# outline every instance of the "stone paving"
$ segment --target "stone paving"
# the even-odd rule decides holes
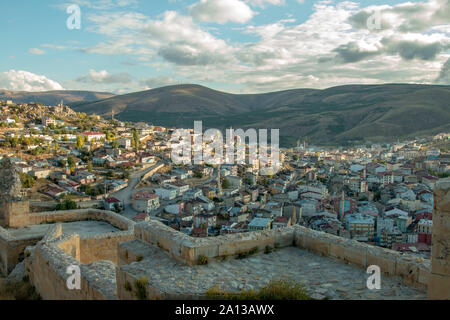
[[[369,275],[363,270],[355,266],[346,264],[339,260],[323,257],[295,247],[286,248],[267,254],[259,254],[245,259],[239,260],[230,257],[225,261],[216,261],[204,266],[194,266],[190,267],[174,260],[160,249],[151,247],[139,241],[134,241],[123,244],[135,253],[144,256],[144,260],[120,267],[122,270],[131,274],[138,278],[144,276],[148,278],[150,286],[164,292],[197,296],[202,296],[209,289],[216,285],[226,291],[239,291],[243,289],[257,289],[277,278],[291,279],[305,286],[313,299],[358,300],[394,300],[398,299],[417,300],[427,299],[426,291],[407,286],[402,283],[400,278],[382,276],[381,290],[369,290],[366,286],[366,282]]]

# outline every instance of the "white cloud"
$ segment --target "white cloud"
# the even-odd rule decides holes
[[[88,75],[82,76],[77,79],[78,82],[87,83],[103,83],[107,84],[120,83],[122,84],[131,82],[131,76],[127,73],[110,74],[106,70],[102,70],[98,72],[92,69],[91,68]]]
[[[285,0],[246,0],[246,2],[253,6],[264,8],[267,5],[265,4],[272,5],[283,5],[285,4]]]
[[[17,91],[28,91],[33,92],[42,91],[61,90],[65,89],[57,82],[49,79],[43,75],[39,75],[24,71],[10,70],[6,72],[0,73],[0,87],[8,90]]]
[[[245,23],[252,19],[255,14],[247,4],[239,0],[201,0],[201,1],[190,6],[190,13],[196,20],[204,22],[213,22],[221,24],[224,24],[228,22]]]
[[[95,26],[92,30],[107,36],[104,40],[93,47],[85,49],[85,52],[104,54],[124,54],[137,56],[135,61],[146,63],[150,60],[155,67],[164,65],[165,71],[170,71],[172,79],[183,79],[183,82],[239,84],[249,92],[256,92],[303,87],[313,87],[320,88],[349,83],[371,83],[404,82],[431,83],[438,77],[441,67],[449,57],[447,52],[450,45],[450,22],[439,10],[448,11],[443,0],[431,0],[421,3],[405,3],[393,6],[372,6],[362,9],[358,3],[346,1],[336,2],[326,0],[316,2],[312,13],[306,21],[299,23],[292,19],[279,21],[263,25],[247,25],[236,30],[255,36],[257,40],[246,42],[235,42],[220,38],[220,27],[209,28],[198,24],[192,16],[184,16],[174,11],[167,11],[154,19],[139,13],[110,13],[90,17]],[[231,20],[228,10],[211,11],[206,9],[220,1],[204,0],[190,7],[190,12],[193,17],[197,6],[197,20],[225,23]],[[367,30],[367,19],[374,10],[382,10],[383,25],[382,30]],[[282,5],[282,0],[242,0],[236,1],[253,6]],[[421,18],[426,24],[420,24]],[[202,4],[203,10],[198,9]]]
[[[29,51],[30,54],[37,55],[41,55],[45,54],[45,51],[41,49],[37,48],[31,48]]]

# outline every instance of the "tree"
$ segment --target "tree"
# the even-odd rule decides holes
[[[63,210],[72,210],[77,209],[77,205],[76,202],[72,201],[73,200],[66,199],[64,202],[60,203],[56,206],[56,210],[60,211]]]
[[[77,136],[76,145],[76,146],[78,149],[82,149],[84,145],[85,140],[84,139],[82,136]]]
[[[23,189],[24,188],[31,188],[33,187],[35,182],[34,177],[28,174],[22,173],[20,173],[20,177]]]
[[[132,142],[136,151],[139,149],[140,145],[139,133],[138,133],[137,129],[133,129],[132,132]]]
[[[72,156],[68,156],[67,161],[67,165],[68,163],[71,172],[73,172],[75,168],[75,162]]]
[[[224,189],[228,189],[231,185],[229,181],[227,180],[229,179],[224,178],[222,181],[222,188]]]
[[[92,161],[88,161],[87,164],[87,169],[90,173],[91,171],[92,173],[93,169]]]

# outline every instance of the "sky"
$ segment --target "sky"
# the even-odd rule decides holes
[[[110,92],[118,94],[140,91],[168,85],[195,83],[219,90],[236,93],[256,93],[299,88],[324,88],[348,84],[407,83],[450,85],[450,0],[407,1],[401,0],[348,1],[326,0],[69,0],[2,0],[0,4],[2,15],[0,22],[0,89],[19,91],[78,90]]]

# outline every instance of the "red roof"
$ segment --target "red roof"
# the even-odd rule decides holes
[[[113,203],[122,202],[116,198],[112,197],[108,197],[110,198],[106,198],[105,201],[108,203]]]
[[[82,134],[87,135],[104,135],[104,133],[100,132],[85,132]]]

